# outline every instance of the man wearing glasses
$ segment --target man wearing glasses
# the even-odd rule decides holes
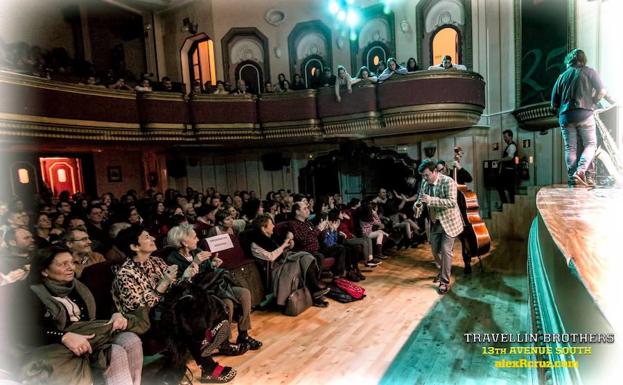
[[[92,250],[91,245],[92,243],[87,232],[81,229],[74,228],[68,231],[66,235],[66,244],[72,254],[75,265],[75,273],[77,278],[80,278],[84,269],[89,266],[106,261],[103,255]]]

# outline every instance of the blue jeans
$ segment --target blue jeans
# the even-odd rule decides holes
[[[562,132],[562,137],[564,142],[565,158],[569,178],[576,172],[586,172],[594,157],[597,148],[596,127],[594,116],[592,116],[580,122],[574,123],[568,123],[564,126],[561,126]],[[578,161],[578,134],[583,144],[584,148]]]

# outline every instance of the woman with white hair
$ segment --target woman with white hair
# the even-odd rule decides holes
[[[207,272],[214,272],[223,276],[223,280],[226,284],[223,290],[221,285],[211,285],[207,290],[215,290],[214,294],[224,302],[227,310],[230,324],[233,320],[235,306],[240,308],[240,316],[238,320],[238,336],[236,344],[231,344],[226,340],[219,350],[222,355],[238,355],[243,354],[249,349],[257,351],[263,344],[249,336],[248,331],[251,327],[251,292],[246,288],[233,285],[232,277],[221,269],[216,269],[224,262],[209,251],[202,251],[198,246],[199,240],[192,226],[187,224],[182,224],[171,229],[167,236],[168,245],[176,249],[167,258],[167,264],[178,266],[181,271],[191,266],[201,274]]]

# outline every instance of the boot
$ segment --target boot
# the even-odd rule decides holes
[[[386,259],[389,257],[387,257],[382,254],[382,245],[376,244],[374,246],[374,257],[377,258],[382,259]]]

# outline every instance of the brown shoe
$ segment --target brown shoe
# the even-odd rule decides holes
[[[585,173],[581,171],[577,171],[573,176],[573,180],[575,181],[575,185],[577,186],[584,187],[589,187],[589,185],[586,180]]]

